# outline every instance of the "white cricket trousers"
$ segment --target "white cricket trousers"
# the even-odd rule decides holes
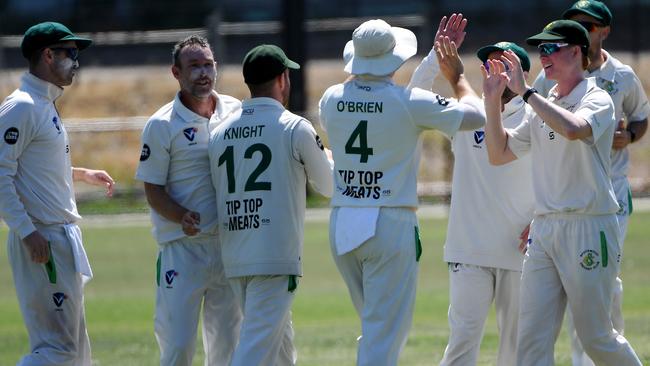
[[[65,233],[63,225],[37,225],[38,231],[50,242],[51,254],[54,265],[48,274],[45,264],[32,262],[29,251],[17,234],[11,230],[8,235],[8,257],[11,265],[18,301],[30,341],[30,353],[24,356],[16,365],[25,366],[91,366],[90,344],[85,324],[83,297],[83,285],[81,275],[76,272],[71,244]]]
[[[160,366],[188,366],[192,364],[195,348],[199,318],[202,309],[202,326],[203,344],[205,355],[204,366],[228,366],[239,335],[239,329],[242,317],[240,306],[225,276],[221,256],[221,249],[218,236],[205,236],[184,238],[160,245],[157,267],[157,289],[155,319],[155,333],[160,349]]]
[[[338,208],[333,208],[330,219],[330,242],[334,260],[348,288],[352,301],[361,320],[362,335],[359,341],[357,360],[358,366],[394,366],[398,364],[399,356],[407,340],[412,321],[416,291],[419,255],[421,251],[416,213],[409,208],[392,208],[382,207],[378,216],[375,235],[354,250],[339,256],[336,251],[335,238]]]
[[[524,261],[520,292],[520,310],[518,336],[517,365],[554,365],[554,344],[558,335],[567,302],[572,312],[577,333],[586,352],[597,365],[638,366],[641,362],[626,339],[613,329],[610,312],[614,283],[620,267],[619,228],[615,215],[590,216],[586,215],[554,214],[534,217],[529,237],[531,241]]]
[[[238,344],[234,354],[231,366],[291,366],[296,364],[297,354],[293,344],[294,333],[291,318],[291,309],[297,285],[297,276],[281,275],[256,275],[230,278],[230,283],[235,294],[243,306],[244,315]]]
[[[454,365],[459,366],[476,365],[484,330],[484,326],[491,305],[494,300],[499,334],[499,348],[497,358],[497,365],[516,365],[516,342],[519,305],[519,291],[521,271],[516,271],[457,263],[449,263],[450,295],[450,304],[448,314],[450,332],[449,341],[440,364],[442,366]]]
[[[621,259],[623,256],[623,251],[627,230],[629,215],[633,212],[631,190],[627,177],[623,176],[612,180],[618,203],[621,208],[617,214],[620,233],[620,239]],[[573,323],[573,318],[570,309],[568,309],[566,319],[567,331],[571,340],[572,358],[572,362],[573,366],[594,366],[594,363],[585,352],[579,339]],[[612,303],[610,311],[611,319],[615,330],[620,334],[624,334],[624,320],[622,312],[623,292],[623,286],[621,278],[617,277],[614,285]]]

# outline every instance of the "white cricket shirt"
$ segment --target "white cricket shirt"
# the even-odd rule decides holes
[[[73,223],[80,219],[75,202],[68,136],[54,104],[55,100],[62,95],[64,89],[38,78],[30,73],[25,73],[21,80],[21,86],[5,99],[0,108],[0,130],[4,136],[0,144],[0,214],[10,228],[23,238],[36,230],[34,222],[47,225]]]
[[[170,197],[180,205],[200,214],[201,222],[199,226],[202,234],[216,234],[217,209],[214,191],[210,178],[210,166],[208,156],[208,145],[210,133],[219,123],[240,109],[241,103],[235,98],[213,92],[213,96],[218,99],[215,112],[209,119],[195,113],[183,105],[178,94],[174,100],[161,108],[149,119],[142,133],[142,150],[136,175],[136,179],[152,184],[164,186]],[[152,209],[151,214],[153,226],[153,235],[159,244],[185,237],[180,224],[168,220]]]
[[[523,123],[513,130],[507,130],[510,136],[508,146],[518,158],[530,151],[532,160],[533,184],[536,199],[535,214],[540,215],[555,213],[569,213],[593,215],[599,215],[616,213],[619,209],[610,180],[610,151],[615,128],[614,105],[608,94],[597,86],[594,77],[582,80],[566,97],[557,99],[552,88],[548,100],[584,119],[590,124],[593,135],[587,139],[570,141],[554,131],[534,112],[527,115]]]
[[[474,131],[458,131],[453,138],[451,144],[455,158],[454,163],[451,200],[447,233],[443,256],[446,262],[459,263],[521,271],[523,256],[518,250],[519,236],[525,227],[532,221],[534,208],[534,197],[530,156],[524,156],[508,164],[497,166],[491,165],[488,158],[484,128]],[[529,108],[518,95],[507,103],[501,117],[505,128],[516,128],[523,120]]]
[[[255,275],[302,275],[302,250],[307,180],[323,195],[330,196],[332,191],[332,169],[323,149],[323,145],[309,121],[288,111],[276,99],[260,97],[243,101],[241,110],[217,127],[212,134],[209,150],[211,174],[217,197],[219,229],[222,246],[222,256],[226,277],[233,277]]]
[[[448,135],[453,135],[459,129],[466,106],[419,88],[411,89],[395,85],[390,78],[358,78],[328,88],[320,100],[320,120],[327,132],[334,159],[334,192],[331,202],[331,206],[372,207],[417,207],[416,178],[420,158],[421,134],[425,129],[437,129]]]
[[[622,63],[603,49],[606,59],[600,67],[592,72],[585,71],[585,77],[595,77],[598,86],[609,94],[615,105],[615,118],[618,123],[624,116],[627,121],[639,121],[647,118],[650,114],[650,104],[640,81],[631,67]],[[619,179],[627,176],[629,169],[629,151],[627,147],[622,149],[612,149],[611,153],[612,167],[612,180],[616,183]],[[556,82],[546,79],[543,69],[533,85],[545,97]]]

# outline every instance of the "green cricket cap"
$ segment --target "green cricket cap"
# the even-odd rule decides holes
[[[594,18],[601,23],[606,26],[610,25],[612,21],[613,17],[611,12],[607,6],[602,2],[594,0],[581,0],[574,3],[571,8],[565,11],[562,15],[562,19],[568,19],[577,14],[585,14]]]
[[[534,46],[547,42],[561,42],[581,46],[584,50],[586,54],[590,44],[588,32],[584,27],[575,21],[562,19],[564,20],[556,20],[545,26],[542,32],[530,37],[526,40],[527,44]]]
[[[482,47],[478,50],[476,55],[482,62],[486,62],[490,53],[497,51],[505,51],[509,50],[515,53],[519,57],[523,71],[530,71],[531,62],[527,53],[523,48],[512,42],[503,41],[497,43],[493,45],[489,45]]]
[[[275,45],[263,44],[252,48],[243,59],[243,75],[246,84],[260,84],[270,80],[279,75],[287,69],[299,69],[301,65],[289,59],[281,48]]]
[[[28,59],[32,56],[33,53],[46,47],[60,42],[69,41],[75,41],[79,50],[83,50],[92,44],[92,40],[77,36],[73,33],[63,24],[55,22],[43,22],[30,27],[25,33],[21,45],[21,50],[24,57]]]

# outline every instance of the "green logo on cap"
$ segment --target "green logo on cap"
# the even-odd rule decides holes
[[[577,9],[585,8],[589,7],[590,3],[590,2],[586,0],[582,0],[578,2],[574,5],[574,8],[579,8]]]

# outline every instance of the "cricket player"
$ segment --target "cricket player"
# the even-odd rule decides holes
[[[216,190],[219,228],[221,235],[225,272],[237,297],[243,306],[243,320],[238,344],[233,357],[232,366],[259,366],[295,365],[297,357],[293,343],[293,333],[290,310],[302,271],[302,251],[307,180],[321,195],[332,196],[332,169],[320,139],[309,121],[286,110],[290,89],[289,69],[296,69],[301,66],[288,58],[280,48],[274,45],[260,45],[249,51],[243,60],[243,76],[251,94],[251,99],[244,100],[241,109],[215,129],[211,138],[209,152],[213,184]]]
[[[616,120],[618,124],[614,137],[611,153],[611,176],[614,189],[620,209],[617,213],[620,229],[621,252],[627,230],[628,217],[633,212],[630,186],[627,177],[629,169],[629,152],[627,146],[641,138],[646,132],[650,110],[650,104],[640,81],[631,68],[621,62],[603,49],[603,43],[611,31],[612,14],[604,3],[591,0],[575,2],[563,15],[563,19],[575,20],[589,31],[590,45],[588,57],[590,62],[584,76],[595,78],[598,86],[608,92],[614,103]],[[618,277],[614,288],[611,315],[613,326],[622,335],[625,327],[622,312],[622,280]],[[584,351],[577,337],[569,311],[568,313],[568,329],[572,343],[572,357],[574,366],[589,366],[593,364]],[[543,69],[532,86],[542,95],[546,95],[555,82],[546,78]]]
[[[225,277],[217,228],[217,204],[211,180],[208,153],[209,133],[222,121],[240,110],[241,104],[238,99],[213,91],[216,75],[216,63],[210,46],[206,39],[198,36],[191,36],[174,45],[172,73],[181,87],[174,100],[161,108],[148,121],[142,133],[142,151],[135,179],[143,181],[147,199],[152,209],[153,233],[158,245],[155,333],[160,349],[160,364],[164,366],[173,365],[191,365],[195,350],[196,333],[200,314],[203,307],[202,330],[206,365],[229,365],[237,340],[242,316],[240,306]]]
[[[106,187],[108,196],[112,195],[114,181],[105,171],[71,167],[69,139],[64,125],[54,103],[63,94],[63,88],[71,84],[79,67],[78,54],[92,44],[92,40],[74,35],[63,23],[45,22],[32,26],[25,32],[21,46],[22,55],[29,61],[29,71],[22,76],[20,87],[4,100],[0,107],[0,129],[4,136],[0,144],[0,215],[9,227],[7,248],[19,304],[29,338],[30,350],[17,365],[91,366],[89,338],[86,331],[83,300],[83,286],[93,275],[82,241],[81,231],[76,223],[81,218],[77,210],[73,188],[73,180]]]
[[[391,26],[382,20],[369,20],[356,28],[344,51],[349,57],[344,69],[353,76],[344,83],[330,87],[320,99],[320,116],[323,126],[327,131],[335,163],[333,207],[330,219],[330,240],[334,260],[347,286],[354,305],[361,319],[362,335],[359,341],[357,365],[397,365],[400,353],[406,342],[412,319],[418,264],[421,252],[418,224],[415,212],[417,208],[416,180],[422,131],[434,128],[451,136],[459,129],[472,130],[483,126],[484,118],[480,101],[462,76],[453,86],[458,98],[457,102],[418,88],[410,89],[395,85],[391,77],[402,64],[416,53],[417,43],[415,35],[409,30]]]
[[[535,217],[530,230],[530,242],[523,266],[520,293],[517,365],[554,365],[554,346],[567,302],[573,314],[577,332],[586,352],[597,364],[616,365],[641,365],[639,359],[626,339],[613,329],[609,314],[614,284],[620,265],[619,229],[616,213],[619,209],[610,179],[610,151],[616,125],[613,103],[607,92],[597,87],[595,78],[585,78],[583,71],[588,65],[589,36],[584,27],[572,20],[558,20],[550,23],[541,32],[527,39],[527,44],[538,47],[542,66],[548,78],[557,82],[546,99],[526,84],[520,61],[514,52],[505,51],[501,61],[488,60],[488,68],[482,67],[484,79],[484,96],[487,119],[486,138],[490,162],[497,165],[506,164],[530,152],[532,161],[535,199]],[[534,109],[517,128],[506,130],[502,123],[498,103],[507,85]]]
[[[444,257],[449,266],[450,294],[449,318],[450,334],[441,365],[476,365],[485,323],[491,303],[495,303],[499,336],[499,350],[497,356],[497,365],[515,365],[516,355],[517,317],[519,306],[519,288],[524,248],[519,248],[521,234],[532,220],[534,202],[530,156],[525,156],[508,165],[497,167],[489,164],[485,141],[485,130],[481,128],[474,131],[458,131],[451,142],[454,159],[451,201]],[[428,81],[436,79],[434,74],[426,74],[427,70],[440,70],[451,83],[461,77],[465,68],[456,50],[464,40],[466,20],[459,14],[452,14],[449,18],[443,17],[435,39],[439,57],[431,52],[416,69],[409,85],[429,89],[432,83],[424,84],[419,80]],[[501,117],[506,128],[514,128],[521,123],[529,108],[517,94],[505,87],[501,99]],[[477,56],[485,65],[488,59],[499,61],[504,51],[513,51],[521,61],[525,77],[530,69],[530,60],[525,50],[513,42],[500,42],[479,48]]]

